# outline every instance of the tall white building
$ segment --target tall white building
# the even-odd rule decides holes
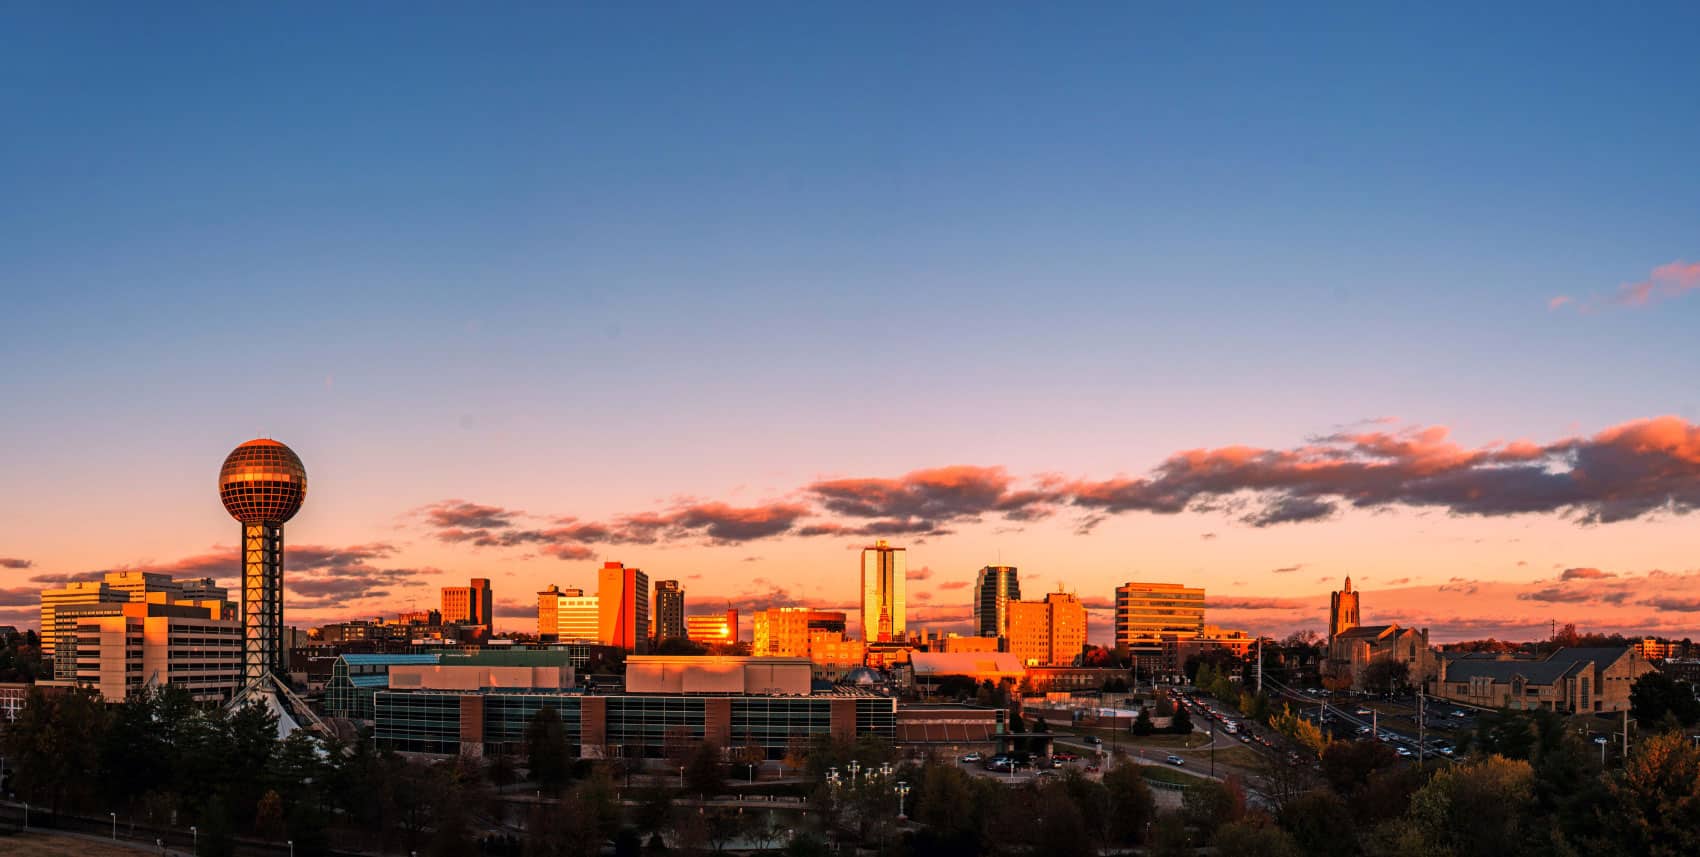
[[[862,592],[861,615],[863,639],[870,642],[900,640],[906,633],[905,606],[906,552],[904,548],[892,547],[884,540],[862,550]]]

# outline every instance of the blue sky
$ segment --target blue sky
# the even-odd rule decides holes
[[[153,9],[11,5],[0,16],[0,402],[0,548],[64,568],[165,556],[205,546],[174,523],[201,516],[204,461],[262,431],[304,446],[331,486],[322,540],[351,540],[425,502],[465,496],[587,515],[629,510],[680,496],[771,495],[820,474],[882,474],[969,461],[1029,473],[1141,473],[1177,449],[1243,443],[1286,446],[1350,420],[1387,415],[1450,427],[1463,442],[1556,437],[1666,413],[1698,420],[1700,295],[1590,313],[1547,310],[1551,297],[1605,295],[1671,261],[1700,259],[1700,67],[1693,48],[1700,12],[1688,4],[1394,8],[1071,4],[1062,9],[872,3],[835,9],[752,3],[478,9],[453,4]],[[166,503],[86,497],[88,482],[117,471],[154,486],[194,473]],[[83,504],[135,522],[109,544],[74,535]],[[535,474],[520,449],[552,462]]]

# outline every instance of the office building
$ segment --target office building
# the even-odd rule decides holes
[[[228,513],[240,523],[243,635],[243,677],[248,684],[270,676],[281,677],[285,674],[283,635],[283,525],[299,511],[307,493],[307,479],[301,459],[286,445],[271,439],[256,439],[241,444],[228,455],[221,468],[219,486],[221,500]]]
[[[861,554],[861,619],[863,640],[870,642],[889,642],[902,640],[906,633],[905,609],[906,561],[906,549],[892,547],[884,540],[878,540],[874,546],[864,548]]]
[[[444,624],[441,611],[433,609],[405,611],[398,614],[396,624],[401,625],[411,625],[438,626]]]
[[[618,562],[606,562],[599,573],[598,604],[599,625],[598,638],[603,644],[639,653],[646,652],[650,614],[648,575],[636,568],[629,568]]]
[[[1346,576],[1342,590],[1331,593],[1329,639],[1330,641],[1337,635],[1360,625],[1360,593],[1353,591],[1350,577]]]
[[[62,587],[44,589],[41,594],[41,626],[40,630],[41,646],[44,657],[54,655],[61,632],[56,614],[61,607],[79,604],[107,603],[116,604],[128,601],[128,594],[114,589],[104,581],[73,581]]]
[[[685,618],[687,638],[694,642],[709,644],[728,644],[738,642],[740,637],[739,612],[735,609],[730,608],[723,614],[716,614],[689,616]]]
[[[1114,640],[1117,646],[1126,647],[1140,668],[1155,669],[1159,667],[1163,656],[1162,640],[1165,634],[1195,637],[1204,633],[1205,590],[1177,584],[1130,582],[1117,587],[1114,620]]]
[[[64,678],[94,689],[109,703],[119,703],[148,684],[184,687],[197,702],[223,702],[243,685],[244,627],[217,601],[206,601],[199,605],[169,600],[169,593],[151,593],[151,599],[112,604],[97,603],[65,606],[58,614],[73,626],[62,639],[58,660],[71,666]]]
[[[441,591],[441,614],[443,623],[472,625],[489,627],[493,626],[493,604],[490,580],[474,578],[467,587],[443,587]]]
[[[562,642],[593,642],[601,639],[601,612],[599,598],[595,595],[586,596],[582,589],[571,587],[564,589],[551,585],[548,589],[539,593],[538,632],[539,637],[550,637]]]
[[[977,635],[984,637],[997,637],[1004,634],[1007,623],[1007,604],[1020,599],[1018,572],[1017,567],[988,565],[979,571],[975,585],[972,607],[972,617]]]
[[[897,699],[850,687],[812,693],[808,663],[800,659],[640,656],[627,658],[627,692],[608,695],[560,692],[544,689],[511,689],[468,691],[377,689],[372,694],[377,744],[394,750],[445,755],[523,753],[526,727],[535,712],[547,706],[557,710],[570,748],[583,758],[662,758],[674,742],[712,742],[723,747],[760,747],[767,759],[780,759],[827,738],[851,742],[861,738],[892,744],[896,735]]]
[[[752,654],[759,656],[786,657],[810,657],[810,633],[820,632],[842,635],[846,629],[846,615],[841,611],[826,611],[803,607],[780,607],[757,611],[754,616]]]
[[[61,668],[54,654],[59,639],[74,630],[76,619],[58,616],[60,608],[75,605],[103,604],[110,606],[103,615],[118,615],[116,606],[133,601],[139,602],[154,601],[162,603],[215,604],[223,611],[235,609],[228,599],[228,591],[206,578],[175,580],[166,575],[132,571],[106,572],[100,581],[75,581],[60,587],[46,589],[41,592],[41,634],[43,657],[53,665],[53,678],[65,680],[75,679],[76,665],[69,661]],[[78,618],[86,618],[91,614],[84,612]]]
[[[1017,657],[1024,666],[1066,666],[1074,663],[1084,649],[1087,636],[1087,618],[1084,606],[1074,594],[1061,591],[1047,594],[1045,600],[1032,602],[1016,601],[1007,602],[1006,650]]]
[[[654,636],[657,641],[669,639],[686,639],[684,591],[677,580],[660,580],[655,583],[653,606],[655,617],[655,631]]]

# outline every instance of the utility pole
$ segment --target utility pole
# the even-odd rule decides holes
[[[1257,640],[1257,661],[1256,684],[1256,691],[1258,695],[1262,695],[1263,691],[1263,667],[1262,636],[1260,635]]]
[[[1417,695],[1417,722],[1419,735],[1418,746],[1418,763],[1421,768],[1424,761],[1424,753],[1426,748],[1425,737],[1426,718],[1424,705],[1425,699],[1423,689],[1419,687]]]

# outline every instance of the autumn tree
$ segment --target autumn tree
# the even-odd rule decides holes
[[[1611,812],[1604,817],[1612,838],[1631,853],[1659,857],[1700,854],[1700,751],[1680,733],[1674,732],[1644,740],[1627,761],[1621,773],[1609,783]]]

